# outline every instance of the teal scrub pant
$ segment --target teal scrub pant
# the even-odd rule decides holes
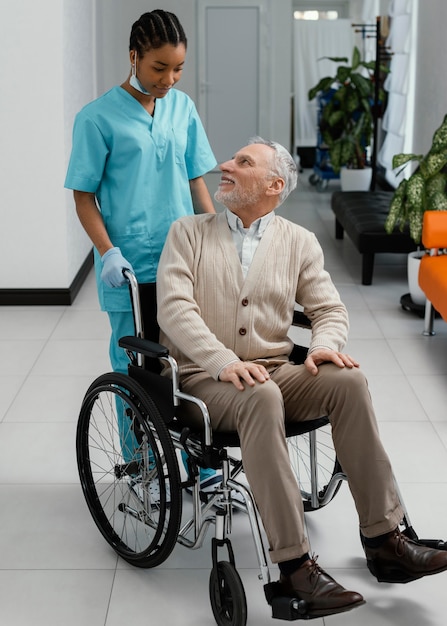
[[[128,371],[129,359],[124,349],[120,348],[117,341],[122,337],[127,336],[133,336],[135,332],[133,317],[131,312],[108,312],[112,331],[109,349],[109,354],[112,367],[114,371],[127,375]],[[121,448],[124,460],[127,463],[135,459],[135,451],[138,450],[139,446],[133,430],[130,426],[130,419],[123,411],[117,398],[117,411],[118,429]]]
[[[109,352],[110,359],[113,370],[127,375],[128,371],[129,359],[124,349],[119,346],[118,342],[121,337],[135,335],[135,329],[133,315],[129,310],[122,312],[108,312],[112,332],[110,341]],[[120,439],[120,443],[124,460],[127,463],[135,459],[134,451],[139,447],[133,431],[130,427],[130,422],[127,416],[117,409],[118,428]],[[215,471],[213,469],[201,468],[200,473],[201,482],[214,475]],[[182,451],[182,457],[186,469],[186,454]]]

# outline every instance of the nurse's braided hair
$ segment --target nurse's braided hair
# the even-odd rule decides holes
[[[172,13],[158,9],[151,12],[144,13],[133,25],[131,30],[129,50],[136,50],[139,57],[143,57],[145,52],[151,49],[159,48],[167,44],[175,46],[182,44],[187,45],[187,39],[184,30],[177,17]]]

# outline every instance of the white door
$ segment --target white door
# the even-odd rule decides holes
[[[219,162],[227,160],[254,135],[261,135],[267,127],[270,110],[267,85],[269,66],[267,27],[269,5],[268,0],[245,0],[239,4],[222,0],[199,0],[198,9],[198,40],[199,46],[198,61],[199,87],[198,108],[212,147]]]

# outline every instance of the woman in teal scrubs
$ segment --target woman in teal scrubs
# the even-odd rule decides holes
[[[193,101],[184,93],[173,88],[180,78],[185,60],[187,40],[180,22],[174,14],[161,10],[144,13],[132,27],[130,38],[130,73],[126,80],[83,108],[77,115],[74,123],[72,151],[64,187],[73,189],[77,215],[94,245],[96,279],[101,308],[108,312],[111,325],[110,358],[114,371],[127,373],[128,357],[118,345],[118,338],[135,333],[128,289],[122,273],[123,268],[133,269],[140,284],[155,282],[159,258],[171,223],[179,217],[197,212],[216,212],[202,176],[215,167],[216,162]]]

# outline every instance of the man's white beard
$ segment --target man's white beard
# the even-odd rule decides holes
[[[230,209],[233,208],[245,207],[253,205],[258,201],[260,195],[251,190],[244,190],[233,188],[235,189],[223,191],[219,188],[214,195],[215,200]]]

